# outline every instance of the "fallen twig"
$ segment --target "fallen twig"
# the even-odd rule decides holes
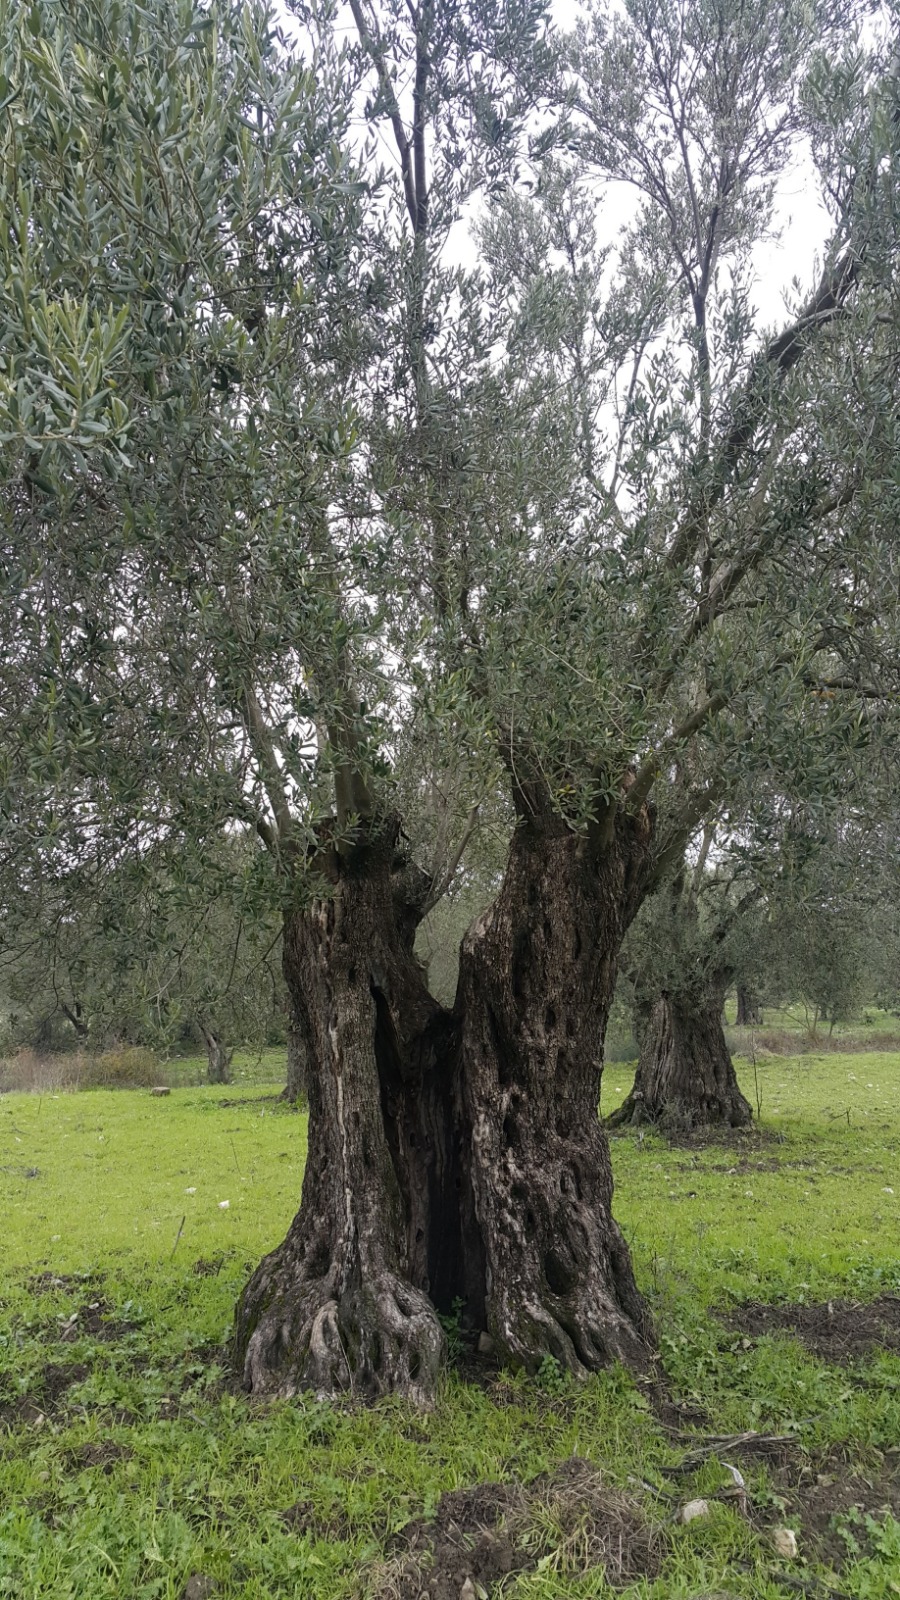
[[[690,1473],[705,1460],[724,1451],[733,1452],[763,1453],[770,1448],[789,1446],[799,1449],[799,1442],[794,1435],[767,1435],[749,1431],[735,1435],[709,1436],[704,1444],[693,1449],[677,1465],[661,1468],[667,1475],[678,1476]]]

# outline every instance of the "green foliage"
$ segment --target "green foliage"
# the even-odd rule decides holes
[[[3,918],[0,957],[0,1011],[5,1014],[2,1037],[6,1048],[22,1045],[46,1052],[76,1047],[94,1054],[118,1040],[168,1053],[203,1039],[204,1032],[215,1031],[228,1045],[285,1039],[285,999],[281,977],[279,929],[272,911],[265,852],[243,836],[217,839],[198,861],[189,850],[158,847],[135,858],[126,849],[110,869],[44,871],[26,899],[9,905]]]
[[[37,869],[114,863],[170,839],[199,857],[234,822],[261,836],[273,856],[270,910],[321,887],[308,846],[325,818],[337,815],[340,849],[361,816],[401,804],[438,886],[455,863],[462,820],[502,783],[507,816],[525,778],[572,827],[585,831],[610,807],[659,793],[661,872],[712,803],[757,765],[820,796],[833,792],[848,755],[883,735],[866,713],[874,699],[890,707],[896,624],[895,258],[893,79],[886,54],[848,31],[846,6],[712,1],[690,11],[635,2],[610,15],[601,7],[569,41],[553,33],[543,5],[361,6],[352,41],[331,7],[298,6],[302,30],[291,44],[264,3],[196,10],[187,0],[98,0],[73,10],[34,0],[25,30],[16,6],[0,13],[0,197],[14,222],[0,246],[4,455],[1,678],[14,711],[2,742],[0,830],[16,894],[33,891]],[[805,261],[786,329],[770,338],[752,310],[759,248],[772,227],[779,177],[810,137],[834,223],[818,288]],[[448,266],[447,240],[479,214],[473,268]],[[625,182],[639,195],[626,227],[606,212],[604,195]],[[382,133],[400,157],[401,178],[380,164]],[[421,76],[415,116],[407,92],[411,60]],[[451,776],[439,807],[427,791]]]

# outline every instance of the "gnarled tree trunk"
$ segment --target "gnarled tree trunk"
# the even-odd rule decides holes
[[[762,1011],[760,1003],[756,995],[746,986],[739,984],[737,990],[736,1025],[747,1027],[759,1026],[762,1022]]]
[[[612,838],[601,846],[589,838],[579,838],[536,808],[517,826],[501,893],[463,940],[458,1007],[461,1019],[461,1084],[469,1142],[465,1154],[484,1257],[484,1305],[486,1326],[501,1356],[532,1370],[548,1355],[576,1373],[597,1369],[617,1357],[639,1369],[647,1362],[652,1331],[632,1273],[629,1253],[611,1212],[613,1185],[607,1138],[599,1120],[603,1041],[616,978],[616,958],[626,929],[646,889],[650,843],[649,815],[621,819]]]
[[[198,1019],[198,1027],[202,1036],[207,1053],[208,1073],[208,1081],[212,1084],[228,1084],[230,1080],[230,1068],[234,1050],[228,1050],[220,1034],[214,1025]]]
[[[289,1395],[304,1387],[328,1394],[353,1389],[369,1397],[395,1390],[424,1401],[432,1395],[445,1344],[437,1314],[421,1282],[427,1188],[417,1138],[415,1091],[432,1066],[438,1042],[447,1031],[446,1017],[424,988],[414,956],[395,914],[391,872],[395,827],[363,839],[349,861],[334,860],[333,895],[284,918],[283,969],[302,1036],[308,1071],[309,1150],[300,1209],[283,1243],[262,1262],[243,1292],[236,1312],[235,1346],[247,1387],[258,1393]]]
[[[262,1262],[240,1298],[234,1345],[246,1385],[257,1393],[400,1391],[422,1402],[430,1399],[445,1345],[437,1313],[462,1301],[467,1325],[489,1332],[500,1356],[534,1370],[547,1355],[580,1374],[618,1358],[644,1368],[653,1334],[635,1283],[626,1245],[611,1215],[612,1178],[606,1137],[598,1115],[603,1040],[621,938],[648,885],[651,829],[647,811],[621,817],[606,841],[576,837],[549,814],[524,813],[514,835],[502,891],[464,940],[456,1005],[449,1014],[429,995],[413,952],[415,907],[399,890],[393,829],[369,833],[350,860],[336,864],[333,895],[284,922],[284,970],[301,1025],[308,1067],[309,1151],[301,1207],[284,1243]]]
[[[658,997],[641,1032],[638,1067],[633,1088],[625,1102],[608,1118],[608,1125],[657,1123],[677,1129],[717,1124],[743,1128],[751,1121],[751,1107],[740,1090],[722,1026],[723,985],[712,984],[701,997],[681,997],[667,992]]]

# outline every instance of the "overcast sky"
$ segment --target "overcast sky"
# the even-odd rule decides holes
[[[829,219],[818,193],[815,173],[811,162],[798,161],[794,169],[785,174],[779,187],[772,237],[755,251],[757,277],[752,290],[761,328],[778,327],[785,319],[785,298],[795,276],[807,290],[813,284],[821,252],[829,233]],[[622,184],[617,195],[612,185],[605,209],[606,231],[615,229],[618,215],[624,222],[634,211],[634,192]],[[551,0],[550,8],[553,19],[562,29],[571,29],[585,8],[575,0]],[[472,245],[466,241],[466,227],[454,230],[451,253],[463,260],[473,257]],[[383,158],[395,161],[396,155],[386,125],[381,142]],[[287,12],[281,11],[288,31],[295,32],[296,24]],[[348,6],[346,24],[347,33],[356,33]]]

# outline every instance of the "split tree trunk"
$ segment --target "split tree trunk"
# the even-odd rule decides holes
[[[608,1125],[658,1123],[676,1130],[716,1124],[742,1128],[751,1122],[751,1107],[741,1093],[722,1027],[723,987],[712,987],[702,999],[681,998],[664,992],[657,1000],[642,1031],[638,1067],[632,1091],[622,1106],[608,1118]]]
[[[613,1184],[607,1139],[599,1119],[603,1042],[615,984],[617,951],[646,887],[650,840],[649,818],[625,819],[605,847],[576,836],[536,807],[516,828],[501,893],[463,941],[458,1007],[462,1018],[462,1080],[473,1200],[483,1246],[485,1323],[501,1356],[533,1371],[547,1355],[579,1374],[619,1358],[638,1369],[646,1365],[652,1334],[635,1282],[628,1251],[611,1212]]]
[[[221,1035],[215,1027],[199,1020],[198,1025],[207,1052],[208,1072],[208,1081],[212,1084],[227,1084],[231,1081],[230,1072],[233,1050],[227,1050]]]
[[[351,862],[339,865],[332,897],[286,919],[284,973],[302,1025],[309,1072],[309,1151],[301,1207],[284,1243],[261,1264],[240,1298],[234,1346],[247,1387],[258,1393],[399,1391],[426,1403],[432,1393],[445,1344],[436,1312],[462,1305],[467,1325],[488,1332],[500,1357],[534,1371],[548,1355],[579,1375],[620,1358],[641,1369],[649,1360],[653,1331],[634,1281],[628,1249],[611,1214],[612,1178],[607,1141],[598,1113],[603,1041],[621,939],[648,886],[651,832],[648,813],[622,816],[604,842],[573,836],[549,812],[526,808],[517,826],[501,893],[464,939],[456,1006],[449,1014],[429,995],[412,950],[415,919],[398,901],[390,832],[368,839]]]

